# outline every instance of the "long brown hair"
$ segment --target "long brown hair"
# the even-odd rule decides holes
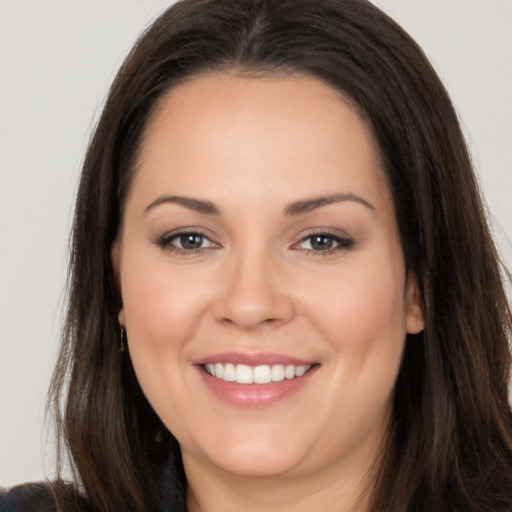
[[[418,45],[393,21],[366,0],[182,0],[167,10],[138,40],[115,79],[87,151],[77,196],[70,261],[68,313],[50,395],[64,449],[68,450],[78,480],[96,511],[152,511],[152,496],[160,495],[158,474],[171,458],[172,477],[178,501],[186,485],[177,442],[154,413],[140,390],[127,354],[120,353],[120,335],[117,317],[121,305],[111,266],[111,250],[119,231],[123,207],[144,130],[162,95],[178,82],[195,75],[214,71],[297,72],[314,76],[351,98],[372,128],[383,155],[394,200],[407,266],[416,274],[422,291],[425,314],[425,331],[408,339],[396,387],[390,440],[374,493],[371,511],[487,511],[512,510],[512,416],[509,401],[511,314],[504,290],[499,260],[486,221],[485,212],[457,117],[442,84]]]

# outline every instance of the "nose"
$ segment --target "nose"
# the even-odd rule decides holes
[[[213,309],[216,320],[225,324],[235,325],[244,330],[252,330],[264,326],[279,326],[287,323],[293,318],[295,311],[292,299],[286,292],[286,285],[282,270],[277,262],[270,255],[262,252],[235,256],[225,263],[226,269],[222,285]]]

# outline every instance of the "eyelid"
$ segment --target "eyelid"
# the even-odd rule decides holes
[[[330,254],[341,251],[351,250],[355,244],[355,240],[351,236],[344,232],[330,228],[316,228],[311,230],[307,233],[302,235],[300,239],[291,246],[291,249],[315,254],[320,256]],[[332,239],[336,244],[335,246],[324,250],[318,250],[305,248],[301,248],[300,245],[301,244],[315,236],[321,236]]]
[[[177,228],[155,238],[154,243],[161,248],[179,254],[185,254],[190,255],[200,253],[206,250],[217,249],[222,247],[206,229],[198,227],[190,226],[191,227]],[[313,228],[304,233],[302,233],[300,239],[289,247],[293,250],[300,251],[306,253],[312,253],[316,255],[325,255],[352,249],[355,244],[355,240],[345,232],[340,230],[329,228]],[[210,243],[207,247],[189,248],[180,247],[172,243],[175,239],[188,234],[198,235]],[[328,238],[333,240],[335,246],[324,249],[302,248],[301,244],[316,236]]]
[[[184,228],[179,228],[166,233],[156,238],[154,243],[161,248],[167,250],[180,254],[186,254],[190,255],[199,253],[209,249],[216,249],[221,247],[221,245],[213,239],[212,235],[207,233],[203,228],[195,227],[188,227]],[[185,249],[172,244],[173,240],[182,236],[192,234],[198,235],[209,241],[211,245],[207,247],[201,247],[193,249]]]

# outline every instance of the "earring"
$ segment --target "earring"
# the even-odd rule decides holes
[[[120,344],[119,351],[122,355],[124,353],[125,349],[124,343],[125,333],[125,327],[121,325],[120,326]]]

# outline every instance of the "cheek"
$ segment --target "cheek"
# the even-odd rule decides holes
[[[139,382],[146,396],[157,412],[169,411],[178,406],[179,397],[183,395],[183,372],[187,365],[187,350],[197,331],[203,313],[209,300],[207,293],[208,287],[199,286],[200,276],[191,279],[190,273],[180,272],[179,268],[172,269],[164,262],[149,258],[138,258],[135,252],[123,262],[122,287],[123,306],[125,313],[128,345],[131,359]]]
[[[315,326],[329,344],[340,373],[340,378],[356,392],[360,389],[363,396],[364,391],[379,384],[384,391],[393,387],[398,370],[406,334],[405,329],[404,298],[405,272],[403,266],[394,264],[394,260],[383,258],[383,260],[351,267],[349,271],[341,271],[329,280],[317,281],[317,288],[314,299],[308,302],[309,317],[315,322]]]
[[[174,426],[177,411],[181,411],[179,417],[189,417],[191,405],[184,399],[188,396],[186,375],[188,347],[196,335],[200,317],[204,311],[209,300],[199,283],[175,269],[170,270],[169,266],[146,258],[142,266],[136,255],[129,260],[124,261],[122,285],[123,308],[125,312],[128,347],[133,366],[139,383],[150,404],[168,427]],[[182,430],[180,422],[178,432]]]
[[[353,266],[345,272],[341,271],[322,282],[316,281],[316,293],[309,302],[309,306],[317,311],[316,315],[325,327],[332,327],[332,331],[341,335],[349,330],[354,334],[354,339],[358,338],[357,334],[371,333],[385,335],[387,331],[405,332],[404,315],[404,286],[405,280],[403,272],[395,272],[393,268],[384,264],[378,265],[362,265],[359,270]]]
[[[164,348],[169,346],[169,342],[178,343],[180,339],[189,337],[192,333],[188,333],[194,326],[194,319],[200,315],[208,299],[205,288],[198,285],[197,279],[191,279],[190,275],[171,268],[164,263],[155,261],[147,261],[145,265],[137,265],[135,256],[133,264],[126,262],[122,284],[123,305],[126,317],[127,329],[132,335],[134,342],[142,342]]]

